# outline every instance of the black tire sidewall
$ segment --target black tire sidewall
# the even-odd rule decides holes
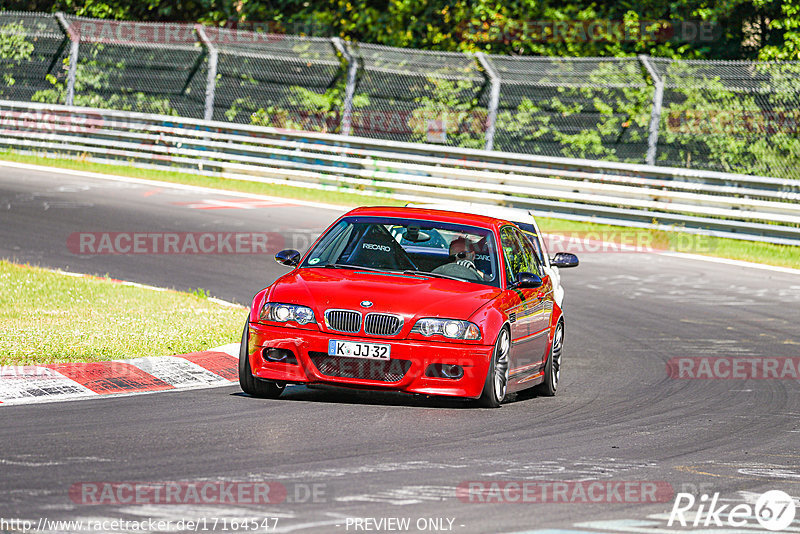
[[[284,384],[263,380],[253,376],[249,358],[249,331],[250,317],[248,314],[248,318],[245,324],[240,347],[239,366],[239,380],[240,386],[243,392],[254,397],[275,399],[279,397],[285,388]]]
[[[495,382],[494,378],[498,356],[500,339],[506,329],[504,326],[499,333],[495,342],[491,360],[485,380],[484,387],[481,396],[478,400],[480,405],[487,408],[496,408],[500,406],[503,400],[498,401],[495,389]]]
[[[554,383],[553,370],[554,349],[555,335],[550,348],[547,361],[544,370],[544,380],[542,383],[535,387],[535,391],[538,395],[545,396],[554,396],[556,393],[558,388],[558,384]],[[560,321],[556,327],[556,332],[561,328],[562,346],[562,355],[563,353],[563,325]]]
[[[254,391],[253,379],[249,359],[249,327],[250,317],[249,314],[244,327],[240,348],[239,363],[238,369],[239,373],[239,381],[241,389],[246,393],[252,395]]]

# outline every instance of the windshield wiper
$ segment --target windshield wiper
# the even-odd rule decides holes
[[[441,278],[459,281],[466,281],[463,279],[439,273],[434,273],[425,271],[413,270],[405,270],[402,274],[415,275],[428,276],[430,277]]]

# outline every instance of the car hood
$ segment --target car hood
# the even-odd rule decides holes
[[[407,321],[421,317],[441,317],[459,319],[467,319],[482,306],[499,295],[501,290],[494,287],[473,283],[437,278],[391,273],[368,272],[349,269],[303,268],[294,271],[276,281],[271,287],[267,296],[270,301],[300,304],[312,307],[319,318],[330,308],[358,310],[364,312],[392,313],[403,316]],[[367,308],[360,306],[363,301],[371,301],[373,305]]]

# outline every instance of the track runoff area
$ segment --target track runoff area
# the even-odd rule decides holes
[[[574,251],[580,255],[580,268],[561,271],[569,320],[559,394],[552,398],[515,398],[496,410],[475,410],[455,401],[368,391],[291,387],[277,400],[253,399],[241,393],[237,385],[47,403],[0,406],[1,478],[0,530],[55,532],[213,531],[304,532],[500,532],[575,533],[626,532],[799,532],[795,515],[800,477],[798,371],[800,277],[790,269],[747,266],[729,261],[638,250]],[[0,257],[76,272],[102,274],[143,284],[180,289],[204,288],[218,298],[243,303],[286,271],[270,258],[275,248],[304,248],[341,212],[341,208],[189,187],[19,165],[0,165],[0,197],[5,208],[0,233]],[[74,248],[76,235],[178,233],[267,233],[267,253],[159,251],[84,254]]]

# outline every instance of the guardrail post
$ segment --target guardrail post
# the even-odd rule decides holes
[[[213,120],[215,93],[218,63],[218,48],[210,41],[201,24],[195,24],[195,29],[201,42],[209,52],[208,60],[207,79],[205,95],[204,120]]]
[[[491,86],[490,99],[488,107],[487,128],[485,142],[485,150],[492,150],[493,146],[495,133],[497,114],[499,103],[501,79],[499,75],[487,57],[481,52],[474,54],[489,77]]]
[[[74,100],[76,77],[79,49],[80,36],[75,33],[69,24],[62,12],[57,12],[55,16],[58,22],[69,37],[70,41],[69,66],[65,100],[65,104],[69,106],[74,105]]]
[[[353,103],[356,83],[357,69],[358,67],[357,62],[349,52],[341,39],[337,37],[333,37],[332,42],[337,51],[341,54],[347,63],[348,67],[345,96],[343,105],[342,120],[340,129],[340,133],[344,135],[350,135],[352,126],[352,119]]]
[[[637,55],[639,60],[645,68],[652,79],[654,83],[654,94],[649,127],[648,148],[646,156],[646,163],[650,165],[655,165],[662,107],[663,101],[664,81],[655,70],[646,55]]]

